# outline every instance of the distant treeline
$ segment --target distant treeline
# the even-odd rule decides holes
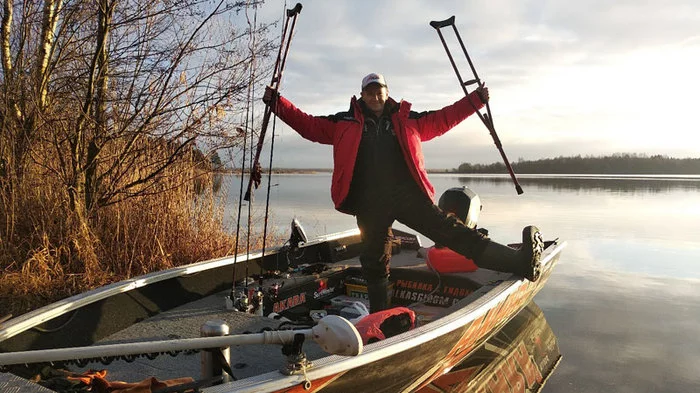
[[[529,173],[546,174],[544,173],[563,174],[665,174],[700,175],[700,158],[673,158],[662,155],[654,155],[650,156],[639,154],[615,154],[608,156],[597,157],[591,156],[579,156],[550,158],[531,161],[521,160],[510,164],[515,172],[524,174]],[[506,168],[502,162],[488,164],[476,164],[464,163],[452,171],[456,173],[506,173]]]
[[[278,174],[303,174],[326,173],[331,173],[333,170],[330,168],[273,168],[273,173]],[[221,167],[218,171],[222,173],[240,174],[241,172],[240,168],[225,168]],[[262,168],[262,172],[265,174],[269,173],[269,168]],[[246,168],[246,173],[250,169]]]

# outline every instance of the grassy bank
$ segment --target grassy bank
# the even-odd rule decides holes
[[[14,242],[4,238],[0,246],[0,257],[3,273],[0,279],[0,314],[20,314],[68,296],[112,282],[171,267],[233,253],[235,238],[223,228],[223,203],[213,192],[193,193],[191,186],[171,178],[168,184],[162,184],[165,191],[138,198],[133,198],[102,208],[83,223],[76,213],[67,208],[60,193],[50,192],[53,188],[47,184],[23,195],[19,204],[22,216],[15,230]]]
[[[11,236],[4,236],[0,244],[0,318],[9,314],[18,315],[56,301],[103,285],[160,270],[235,253],[235,234],[224,225],[224,210],[225,194],[213,192],[213,172],[199,170],[189,164],[179,164],[168,170],[163,178],[146,194],[89,210],[86,218],[69,208],[64,187],[56,179],[37,173],[27,178],[22,192],[13,194],[18,212],[13,230]],[[251,233],[251,249],[261,248],[261,233]],[[279,236],[268,233],[268,245],[273,244]],[[248,239],[242,238],[240,244],[245,245]]]

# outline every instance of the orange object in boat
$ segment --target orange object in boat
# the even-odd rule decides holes
[[[433,246],[428,249],[426,261],[427,265],[437,272],[445,273],[471,272],[478,269],[478,267],[473,260],[469,259],[462,255],[446,247],[437,247]]]
[[[415,312],[405,307],[395,307],[393,308],[384,310],[367,315],[355,324],[356,329],[357,329],[365,345],[372,342],[379,341],[405,331],[415,328]],[[403,323],[395,318],[397,317],[403,317]],[[403,328],[397,325],[397,321],[399,325],[406,324]]]

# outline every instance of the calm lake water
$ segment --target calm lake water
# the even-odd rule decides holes
[[[450,187],[466,185],[480,195],[483,207],[478,226],[488,228],[491,238],[502,243],[518,242],[522,226],[536,224],[547,239],[560,238],[569,244],[547,285],[535,298],[558,339],[563,359],[542,392],[700,392],[700,177],[618,176],[518,176],[525,194],[517,195],[509,177],[430,175],[437,196]],[[277,175],[272,177],[270,217],[270,226],[286,235],[292,217],[298,218],[310,237],[355,228],[354,217],[334,211],[330,198],[330,173],[303,175]],[[265,212],[266,178],[252,207],[254,218]],[[231,213],[240,187],[238,177],[230,177],[228,183]],[[422,238],[424,247],[433,243]],[[397,223],[396,228],[408,229]]]

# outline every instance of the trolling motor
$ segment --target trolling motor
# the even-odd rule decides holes
[[[345,356],[356,356],[361,354],[363,350],[363,344],[361,336],[353,324],[346,319],[336,315],[329,315],[319,321],[317,325],[309,329],[265,331],[259,333],[247,334],[221,335],[196,338],[181,338],[169,340],[160,340],[144,342],[133,342],[81,347],[46,349],[38,350],[0,353],[0,366],[5,366],[18,364],[55,362],[76,359],[89,359],[122,356],[173,352],[180,351],[228,347],[238,345],[293,344],[297,340],[297,347],[302,338],[295,338],[299,335],[312,340],[319,345],[321,349],[330,354]],[[219,330],[225,329],[221,323],[214,329]]]
[[[308,237],[305,232],[299,221],[294,217],[291,223],[291,233],[289,243],[292,248],[297,249],[302,245],[308,242]]]
[[[308,237],[302,226],[298,220],[294,218],[291,223],[291,233],[288,242],[288,248],[286,253],[288,266],[286,267],[296,267],[300,264],[298,262],[303,258],[304,252],[301,247],[308,242]]]

